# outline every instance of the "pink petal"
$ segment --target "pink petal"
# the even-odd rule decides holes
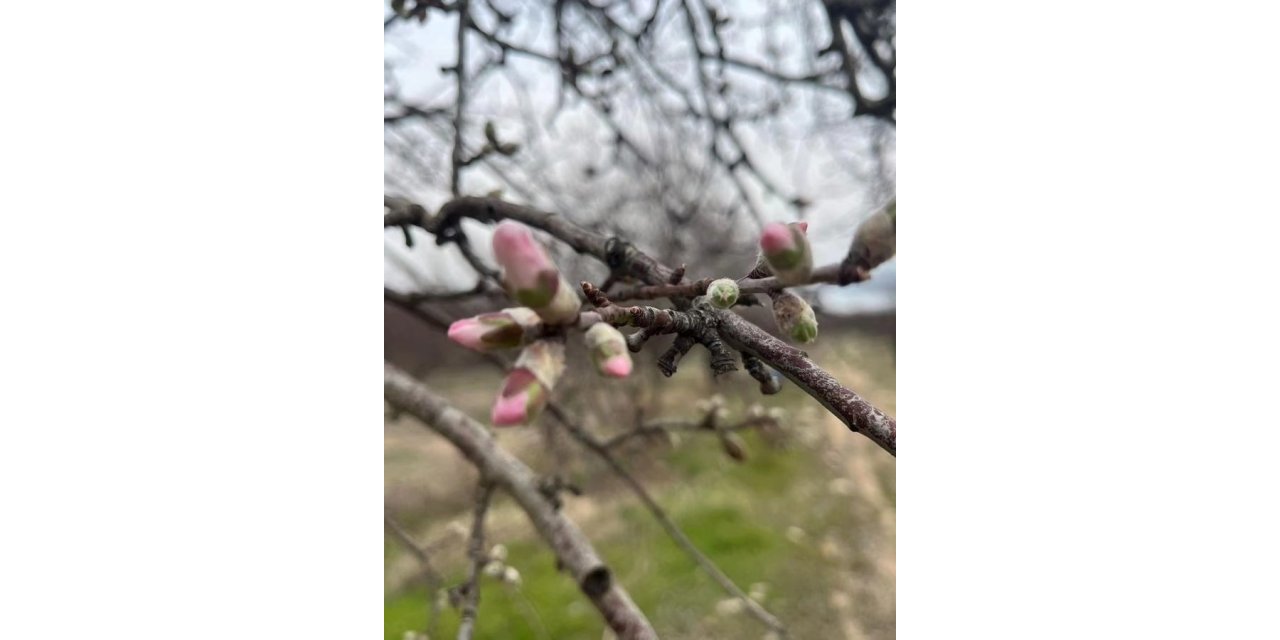
[[[766,254],[772,254],[793,249],[795,243],[790,229],[786,224],[774,222],[766,225],[762,233],[760,241],[760,246]]]
[[[807,221],[802,221],[795,224],[797,224],[801,230],[807,234],[807,231],[809,224]]]
[[[482,349],[482,337],[489,329],[477,318],[465,318],[456,321],[449,326],[448,335],[450,339],[463,346],[471,349],[478,350]]]
[[[602,370],[606,375],[619,378],[627,377],[630,373],[633,365],[629,356],[625,355],[617,355],[608,359],[603,363]]]
[[[492,409],[491,416],[492,422],[498,426],[510,426],[523,424],[527,415],[528,393],[522,392],[511,396],[499,396]]]
[[[493,246],[495,257],[503,267],[510,282],[518,288],[535,288],[539,283],[538,278],[540,273],[550,270],[555,272],[555,267],[540,244],[536,241],[527,227],[513,221],[503,221],[496,229],[493,238]]]

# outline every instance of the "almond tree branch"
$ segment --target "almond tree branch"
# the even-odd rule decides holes
[[[710,558],[703,554],[670,518],[643,486],[611,453],[610,447],[621,444],[625,438],[618,438],[605,442],[601,442],[571,418],[554,400],[547,404],[547,412],[557,420],[573,438],[593,453],[604,460],[611,470],[623,480],[630,490],[634,492],[667,534],[701,569],[728,593],[744,601],[749,612],[785,638],[786,628],[761,605],[748,597]],[[498,354],[487,352],[473,352],[490,364],[504,371],[508,369],[508,364]],[[416,316],[440,331],[447,329],[449,322],[424,314]],[[684,422],[668,421],[649,423],[654,428],[679,430],[686,426]],[[758,425],[757,419],[753,418],[726,429],[731,431]],[[767,417],[762,420],[774,421]]]
[[[735,313],[726,310],[716,312],[719,332],[734,348],[751,354],[766,362],[818,401],[852,430],[863,434],[889,453],[896,456],[896,421],[838,382],[835,378],[812,362],[804,352],[784,343]]]
[[[547,410],[569,433],[576,440],[603,460],[633,491],[668,535],[696,564],[724,590],[742,601],[751,614],[784,638],[787,634],[786,628],[779,620],[746,594],[706,556],[702,553],[656,502],[644,487],[617,459],[609,449],[608,445],[598,440],[573,420],[557,404],[549,403]]]
[[[451,158],[451,168],[450,181],[451,193],[455,196],[460,195],[460,178],[465,159],[463,140],[464,117],[467,109],[466,67],[467,63],[466,33],[470,23],[469,4],[468,0],[458,0],[458,25],[456,37],[457,56],[455,69],[456,79],[456,90],[454,119],[453,123],[454,137]]]
[[[471,560],[471,564],[467,582],[461,588],[462,601],[460,626],[457,636],[458,640],[470,640],[473,634],[480,596],[480,575],[487,560],[484,542],[484,524],[494,488],[492,483],[486,480],[483,476],[477,488],[477,496],[468,548],[468,554]]]
[[[417,558],[422,568],[422,573],[428,584],[428,635],[435,636],[439,610],[435,593],[443,584],[443,579],[432,565],[428,551],[416,543],[405,529],[388,512],[384,512],[384,524],[386,528],[398,542]]]
[[[505,219],[515,220],[549,233],[581,253],[595,257],[605,263],[613,272],[653,284],[669,284],[675,270],[658,262],[628,242],[615,237],[606,237],[578,226],[555,214],[493,198],[466,197],[456,198],[445,204],[435,216],[431,216],[420,206],[402,199],[384,196],[384,203],[389,211],[384,217],[384,226],[416,225],[434,234],[440,229],[454,224],[462,217],[492,223]],[[730,310],[694,310],[735,349],[754,355],[779,371],[840,419],[852,431],[862,433],[896,457],[896,421],[868,403],[810,360],[804,352],[787,345]],[[678,312],[659,310],[669,314]],[[632,316],[633,325],[638,318]]]
[[[776,277],[748,278],[739,282],[739,295],[764,294],[779,291],[790,286],[798,286],[827,283],[843,285],[867,280],[870,274],[866,271],[856,269],[841,263],[815,268],[806,281],[792,285],[783,284]],[[665,298],[673,296],[695,297],[706,293],[707,288],[714,279],[709,277],[695,281],[673,285],[668,284],[639,286],[616,290],[609,298],[614,301]]]
[[[581,530],[553,506],[539,489],[534,473],[522,462],[498,446],[491,434],[481,425],[450,405],[434,392],[394,365],[385,363],[385,398],[395,407],[418,418],[428,427],[449,440],[471,462],[476,465],[482,476],[507,492],[525,512],[538,533],[551,548],[558,560],[605,619],[606,624],[623,640],[648,640],[658,638],[652,626],[621,585],[615,582],[612,574]]]
[[[715,433],[716,431],[731,432],[746,430],[775,423],[773,419],[767,416],[752,416],[728,425],[717,425],[705,420],[659,420],[644,423],[631,430],[623,432],[606,440],[602,444],[607,448],[616,448],[635,438],[682,431]]]

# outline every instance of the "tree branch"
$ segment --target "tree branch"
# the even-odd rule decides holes
[[[484,525],[494,486],[482,476],[477,491],[477,495],[472,527],[468,547],[468,554],[471,561],[470,571],[467,582],[462,586],[461,593],[463,600],[461,610],[461,621],[457,636],[458,640],[470,640],[473,634],[480,596],[480,576],[487,559],[484,542]]]
[[[385,369],[384,394],[392,405],[414,416],[455,445],[463,455],[477,467],[482,475],[513,497],[562,565],[601,614],[610,628],[623,640],[648,640],[658,638],[652,627],[621,585],[614,581],[612,573],[600,558],[588,539],[576,525],[553,507],[539,489],[534,474],[526,465],[497,445],[491,434],[481,425],[450,405],[438,395],[397,367],[387,363]]]
[[[719,320],[718,328],[722,336],[735,348],[758,357],[769,364],[818,401],[845,424],[850,430],[863,434],[889,453],[896,456],[896,421],[841,384],[828,373],[812,362],[805,353],[784,343],[738,315],[727,310],[715,312]]]
[[[463,197],[447,202],[435,216],[428,216],[420,206],[393,198],[384,198],[390,210],[384,218],[384,225],[414,224],[434,233],[443,226],[455,224],[461,216],[492,224],[504,219],[515,220],[547,232],[574,248],[577,252],[595,257],[609,266],[611,270],[651,284],[669,284],[675,270],[658,262],[626,241],[607,237],[580,227],[555,214],[493,198]],[[729,310],[697,309],[690,311],[714,320],[715,327],[734,349],[752,354],[779,371],[839,418],[852,430],[867,436],[888,452],[896,456],[896,422],[835,380],[831,375],[812,362],[804,352],[789,346]],[[666,317],[679,322],[678,311],[656,310]],[[630,322],[639,326],[648,316],[647,310],[643,316],[630,315]],[[620,320],[630,311],[607,311]],[[626,310],[616,306],[595,310],[600,314],[610,308]],[[771,286],[761,282],[756,286]]]
[[[561,408],[553,403],[548,405],[548,412],[579,442],[603,460],[633,491],[668,535],[695,563],[725,591],[743,601],[748,611],[767,626],[785,637],[787,629],[778,619],[749,597],[707,557],[702,553],[656,502],[639,481],[627,471],[605,444],[596,439],[582,427],[571,420]]]

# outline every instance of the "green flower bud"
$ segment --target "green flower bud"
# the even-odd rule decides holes
[[[810,305],[799,296],[789,291],[784,290],[771,295],[775,320],[780,331],[794,342],[801,344],[811,343],[816,339],[818,331],[816,316]]]
[[[739,289],[738,284],[734,280],[727,278],[723,278],[712,281],[709,285],[706,294],[710,302],[716,307],[722,309],[727,309],[733,306],[736,302],[739,296]]]

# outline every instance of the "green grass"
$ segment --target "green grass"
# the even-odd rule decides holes
[[[794,636],[801,626],[830,630],[832,613],[824,606],[814,607],[812,594],[824,592],[833,567],[812,544],[798,544],[787,539],[786,531],[792,525],[808,530],[812,540],[825,532],[857,529],[847,509],[832,508],[839,499],[824,493],[798,505],[795,487],[823,487],[830,475],[810,451],[771,449],[754,434],[746,434],[749,460],[741,465],[728,459],[710,439],[687,443],[664,457],[675,479],[655,496],[692,541],[745,591],[754,582],[769,583],[766,607],[791,624]],[[714,615],[716,603],[727,595],[684,554],[628,492],[610,498],[615,511],[607,516],[622,521],[615,534],[601,539],[587,532],[619,581],[650,618],[662,637],[758,637],[765,629],[745,613],[725,618]],[[521,573],[523,584],[519,591],[492,578],[484,577],[476,638],[541,638],[529,606],[537,610],[548,637],[558,639],[599,639],[604,625],[568,576],[556,572],[552,555],[540,540],[505,541],[511,562]],[[425,629],[427,593],[416,587],[386,599],[385,632],[387,640],[402,640],[405,631]],[[441,615],[438,638],[455,636],[459,613],[447,608]],[[463,579],[461,573],[447,577],[453,584]]]

